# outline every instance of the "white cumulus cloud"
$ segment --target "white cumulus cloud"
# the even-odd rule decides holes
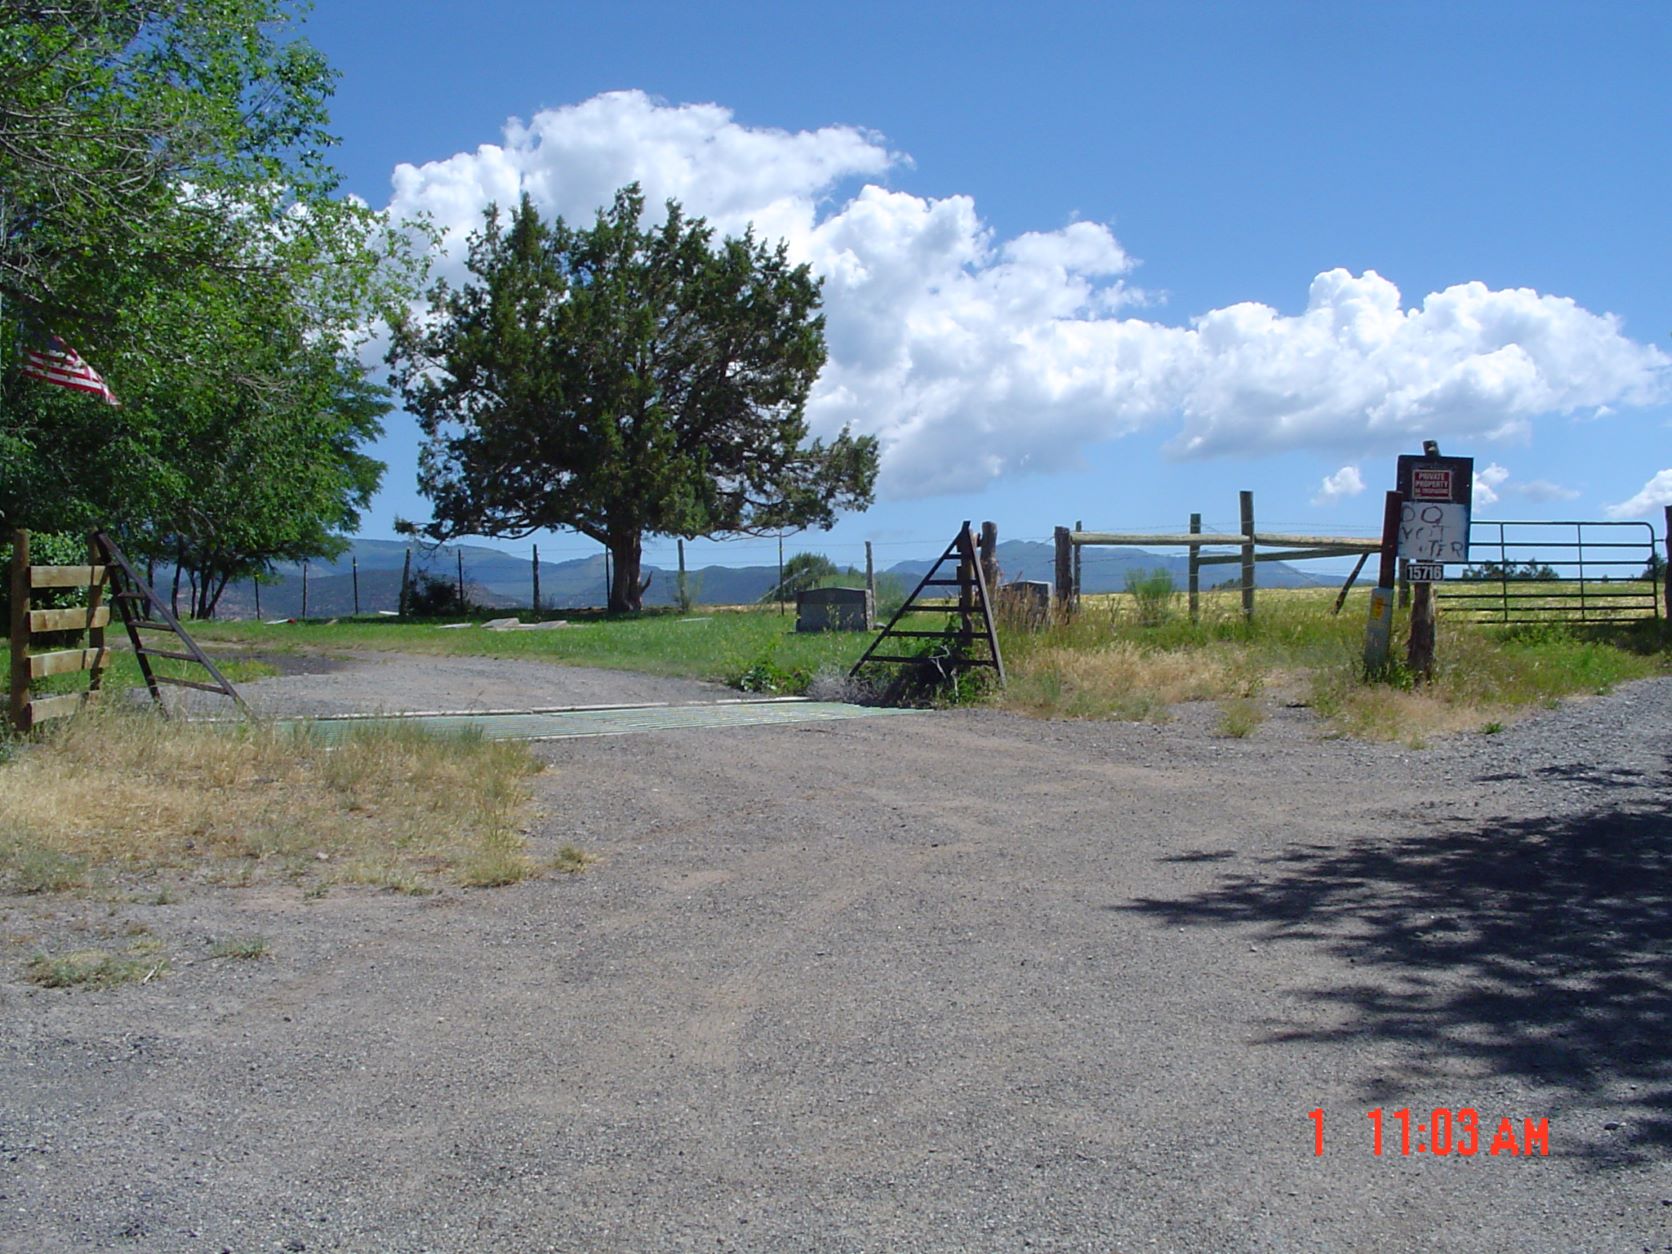
[[[1663,469],[1655,474],[1636,495],[1625,501],[1604,508],[1609,517],[1616,519],[1646,517],[1654,510],[1672,504],[1672,469]]]
[[[1518,485],[1515,490],[1516,495],[1535,502],[1546,503],[1575,500],[1579,498],[1581,494],[1578,490],[1546,480],[1535,480]]]
[[[1365,485],[1357,465],[1346,465],[1322,480],[1318,494],[1312,499],[1312,503],[1319,506],[1328,505],[1361,494],[1365,489]]]
[[[1472,499],[1474,506],[1488,506],[1498,503],[1500,496],[1498,489],[1502,488],[1510,477],[1510,471],[1504,467],[1495,463],[1490,463],[1485,468],[1474,471]]]
[[[1328,271],[1312,279],[1299,314],[1249,302],[1206,312],[1178,326],[1126,315],[1143,300],[1128,284],[1136,263],[1106,225],[1089,221],[998,239],[968,196],[922,197],[886,187],[887,174],[907,162],[873,133],[850,125],[795,132],[743,125],[720,104],[669,105],[638,92],[615,92],[508,124],[500,142],[419,166],[397,166],[390,209],[399,217],[424,212],[451,232],[439,272],[458,279],[465,238],[490,200],[508,206],[526,191],[543,211],[586,222],[623,184],[637,180],[653,206],[670,196],[730,234],[752,223],[761,237],[784,240],[823,277],[830,359],[808,407],[815,431],[829,435],[846,423],[882,438],[884,492],[897,497],[977,488],[1002,475],[1074,465],[1085,447],[1150,427],[1170,432],[1169,450],[1178,456],[1245,455],[1285,449],[1395,449],[1417,438],[1523,439],[1541,416],[1651,403],[1672,394],[1672,358],[1624,336],[1616,320],[1558,296],[1464,282],[1407,305],[1396,285],[1374,272]]]

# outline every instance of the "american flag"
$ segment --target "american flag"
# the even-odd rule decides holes
[[[52,384],[97,395],[113,406],[119,406],[120,402],[101,376],[58,336],[48,336],[24,348],[21,371],[24,375]]]

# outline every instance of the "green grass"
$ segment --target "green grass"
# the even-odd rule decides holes
[[[1185,596],[1156,581],[1137,581],[1129,593],[1086,598],[1080,614],[1040,631],[1001,621],[1000,634],[1011,683],[995,702],[1040,716],[1165,720],[1180,701],[1246,702],[1261,692],[1314,706],[1341,734],[1412,741],[1437,732],[1472,730],[1570,695],[1608,690],[1623,681],[1672,671],[1672,654],[1657,623],[1611,628],[1472,626],[1442,612],[1437,673],[1432,683],[1417,689],[1393,666],[1390,683],[1364,684],[1361,661],[1368,591],[1355,591],[1339,615],[1331,615],[1335,589],[1261,590],[1253,620],[1243,619],[1239,593],[1221,590],[1202,593],[1199,621],[1190,622]],[[795,633],[793,615],[762,609],[652,612],[630,617],[577,612],[568,627],[536,632],[490,632],[475,628],[440,630],[439,624],[372,619],[273,625],[249,622],[207,622],[193,628],[203,639],[258,652],[376,650],[550,661],[704,679],[763,694],[803,693],[817,674],[845,674],[873,637],[869,633]],[[485,853],[469,876],[488,883],[514,873],[521,864]],[[904,625],[936,631],[948,621],[946,613],[925,613]],[[1239,706],[1229,721],[1241,727],[1250,717]],[[1394,659],[1404,654],[1397,627]]]
[[[112,691],[143,686],[144,681],[135,656],[124,647],[113,649],[101,683]],[[233,657],[221,658],[210,655],[216,666],[234,685],[278,674],[273,665],[253,659]],[[33,681],[31,691],[47,695],[85,691],[89,677],[84,672],[52,676]],[[153,664],[156,673],[201,681],[209,679],[202,668],[194,664],[158,658]],[[0,639],[0,668],[9,677],[10,651],[5,641]],[[63,647],[85,647],[78,644]]]
[[[269,943],[265,938],[258,936],[228,938],[217,942],[210,947],[209,956],[216,959],[254,960],[269,956],[271,952]]]
[[[126,952],[120,954],[98,949],[81,950],[59,955],[35,954],[25,966],[25,977],[32,983],[49,988],[108,987],[134,982],[145,983],[168,970],[168,961],[157,941],[147,939],[131,944]]]

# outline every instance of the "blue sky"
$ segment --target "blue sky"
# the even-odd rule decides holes
[[[825,273],[833,358],[809,411],[817,428],[849,422],[884,439],[883,495],[869,512],[785,543],[857,562],[872,538],[884,563],[940,546],[962,518],[997,520],[1005,538],[1046,538],[1057,522],[1116,529],[1181,529],[1190,510],[1234,530],[1237,489],[1253,488],[1261,523],[1311,531],[1374,532],[1396,456],[1430,435],[1486,472],[1475,513],[1498,518],[1649,516],[1672,501],[1672,313],[1668,299],[1672,12],[1665,4],[898,4],[388,3],[321,4],[304,31],[344,75],[333,108],[346,187],[380,208],[427,209],[461,238],[483,203],[530,189],[546,208],[581,217],[629,177],[732,230],[754,220]],[[387,537],[396,516],[428,518],[414,485],[416,425],[397,413],[378,452],[391,468],[362,534]],[[692,563],[770,561],[774,542],[691,545]],[[590,540],[539,536],[543,558],[596,552]],[[667,563],[672,541],[648,546],[648,560]]]

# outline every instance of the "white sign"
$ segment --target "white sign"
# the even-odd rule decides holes
[[[1463,504],[1431,501],[1407,501],[1402,504],[1398,544],[1398,556],[1416,561],[1467,563],[1469,544],[1469,507]]]
[[[1444,577],[1444,567],[1442,563],[1413,561],[1408,564],[1407,573],[1408,581],[1412,583],[1429,583],[1443,581]]]

